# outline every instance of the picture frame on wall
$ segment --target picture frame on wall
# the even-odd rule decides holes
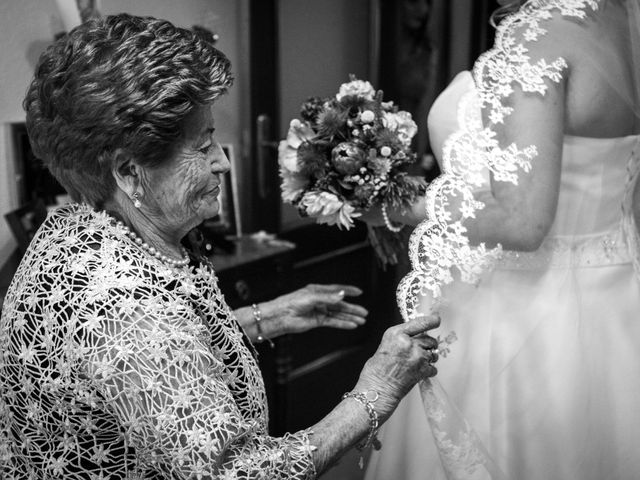
[[[241,237],[242,231],[238,193],[238,185],[236,169],[237,163],[233,144],[220,144],[231,166],[229,171],[221,175],[220,192],[218,199],[220,205],[219,212],[217,216],[205,222],[206,228],[216,233],[232,237]]]

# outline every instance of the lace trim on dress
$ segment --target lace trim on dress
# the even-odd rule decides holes
[[[315,477],[307,431],[276,438],[267,435],[266,395],[258,365],[218,287],[214,273],[208,266],[171,268],[138,247],[111,218],[86,206],[70,205],[51,213],[29,248],[8,291],[0,324],[0,478],[61,478],[70,479],[163,478],[306,479]]]
[[[452,282],[456,269],[464,282],[476,283],[482,274],[494,266],[503,255],[500,247],[490,249],[483,244],[474,247],[470,245],[463,222],[467,219],[476,217],[474,213],[485,206],[474,197],[474,191],[485,186],[489,172],[496,180],[516,183],[518,171],[528,172],[537,153],[535,145],[522,147],[513,143],[505,147],[500,146],[492,126],[501,123],[513,111],[506,101],[513,92],[515,83],[524,91],[544,95],[548,88],[547,81],[559,82],[567,65],[562,57],[549,62],[544,59],[532,62],[525,43],[535,41],[545,34],[544,21],[549,19],[555,9],[565,16],[585,18],[587,8],[598,10],[598,2],[594,0],[530,0],[516,13],[504,19],[497,28],[494,48],[482,55],[474,66],[473,72],[478,103],[474,108],[487,109],[489,125],[484,127],[481,120],[468,113],[471,108],[469,99],[463,100],[459,120],[462,127],[447,139],[443,148],[442,173],[427,189],[426,200],[427,219],[416,227],[409,242],[409,254],[412,270],[400,283],[397,292],[398,305],[405,320],[421,316],[420,298],[430,292],[436,299],[440,297],[442,285]],[[524,42],[517,42],[514,28],[524,29]],[[452,197],[459,199],[460,204],[454,208],[448,201]]]

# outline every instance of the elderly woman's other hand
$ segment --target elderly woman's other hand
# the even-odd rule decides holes
[[[394,326],[386,330],[377,351],[366,363],[354,390],[364,392],[375,392],[379,395],[374,405],[382,422],[391,414],[399,402],[419,380],[436,375],[437,371],[433,364],[438,360],[438,340],[427,335],[428,330],[436,328],[440,325],[440,318],[436,315],[432,315]]]
[[[368,311],[362,306],[345,301],[345,297],[359,296],[363,293],[359,288],[350,285],[332,284],[325,285],[311,284],[302,288],[259,305],[262,315],[264,332],[267,337],[272,337],[288,333],[301,333],[317,327],[326,327],[350,330],[364,324]]]

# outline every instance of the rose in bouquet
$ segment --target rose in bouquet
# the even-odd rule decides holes
[[[327,98],[311,97],[302,105],[300,117],[292,120],[286,139],[279,143],[279,157],[282,197],[284,201],[295,206],[302,216],[316,217],[317,222],[349,229],[354,225],[354,219],[373,207],[381,207],[384,215],[388,207],[408,208],[425,189],[424,179],[408,175],[405,169],[407,165],[416,161],[416,155],[411,149],[411,141],[418,128],[408,112],[401,111],[391,102],[384,102],[382,92],[375,90],[369,82],[355,79],[352,75],[350,82],[342,84],[336,97]],[[397,233],[400,229],[387,222],[387,227],[369,227],[369,238],[383,265],[395,263],[403,245]]]

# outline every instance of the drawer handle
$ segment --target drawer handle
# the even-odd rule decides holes
[[[249,299],[251,294],[249,285],[248,284],[245,280],[238,280],[235,284],[235,289],[238,296],[241,300],[245,301]]]

